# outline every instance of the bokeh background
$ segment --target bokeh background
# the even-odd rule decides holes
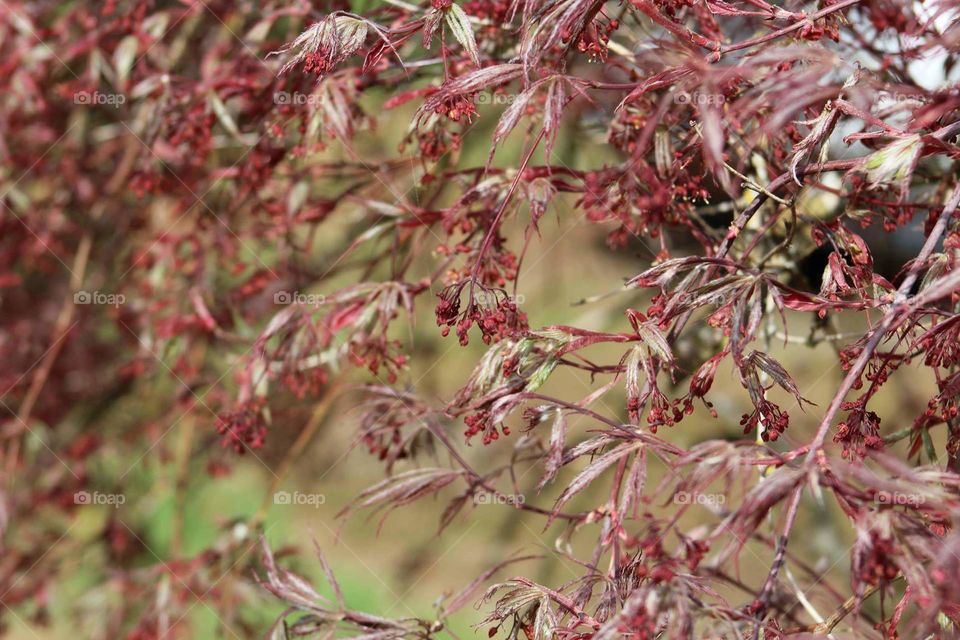
[[[560,584],[579,576],[578,568],[555,552],[562,524],[543,530],[542,522],[506,505],[470,505],[440,534],[440,517],[453,490],[398,510],[384,521],[363,511],[349,519],[336,517],[361,491],[383,478],[383,465],[354,442],[360,409],[358,392],[341,394],[318,432],[277,489],[323,495],[322,505],[274,505],[268,492],[280,463],[314,407],[304,402],[278,412],[265,449],[230,460],[230,474],[211,477],[200,456],[184,470],[177,464],[179,439],[186,430],[211,431],[213,418],[199,414],[186,420],[161,441],[140,443],[144,455],[132,468],[129,458],[102,456],[92,476],[123,477],[128,501],[118,508],[96,505],[74,512],[72,526],[50,553],[73,569],[50,595],[52,617],[44,628],[11,617],[9,638],[92,638],[101,621],[83,615],[89,604],[126,595],[112,586],[103,539],[107,538],[135,566],[149,567],[170,556],[175,521],[182,519],[181,556],[190,557],[233,535],[244,535],[244,524],[266,503],[264,531],[271,548],[297,547],[297,556],[283,560],[330,594],[311,548],[314,540],[328,557],[351,607],[390,617],[432,617],[436,598],[459,591],[491,565],[517,554],[543,556],[522,566],[524,574],[546,584]],[[540,224],[541,236],[532,241],[522,269],[518,299],[533,328],[561,323],[599,330],[623,330],[627,325],[624,309],[645,307],[647,294],[623,290],[623,282],[649,266],[657,249],[651,239],[637,238],[628,248],[613,252],[604,241],[609,228],[586,221],[571,200],[560,195]],[[479,340],[461,348],[454,337],[442,338],[429,308],[423,307],[398,336],[413,356],[401,382],[438,407],[457,392],[485,349]],[[817,405],[802,409],[787,397],[778,397],[793,419],[780,450],[808,440],[842,377],[836,353],[831,344],[801,345],[808,332],[805,318],[791,316],[791,342],[773,341],[769,350],[795,377],[803,395]],[[827,580],[845,589],[853,531],[829,504],[809,509],[790,548]],[[397,151],[413,117],[413,105],[382,114],[378,108],[387,95],[367,95],[363,108],[378,115],[377,129],[358,132],[356,153],[372,162],[404,156],[407,161],[392,178],[398,190],[415,200],[422,169],[417,158]],[[738,421],[750,403],[730,368],[721,368],[712,395],[719,417],[711,421],[703,411],[662,435],[685,447],[712,438],[744,439]],[[562,131],[553,159],[574,168],[592,169],[620,161],[605,144],[603,127],[615,104],[584,105],[581,123]],[[936,390],[932,380],[916,368],[905,367],[894,375],[887,390],[872,402],[888,433],[910,424]],[[178,383],[154,378],[99,417],[99,430],[109,438],[122,438],[131,424],[169,415],[164,402]],[[320,264],[363,230],[355,204],[345,204],[319,235],[313,258]],[[461,165],[483,165],[502,104],[482,105],[459,156]],[[873,248],[889,274],[895,272],[916,240],[908,233],[877,238]],[[597,387],[589,378],[560,370],[544,391],[577,400]],[[534,468],[517,479],[528,502],[547,507],[572,475],[570,468],[539,496],[533,491],[540,473]],[[467,448],[467,458],[480,470],[508,457],[515,438]],[[201,604],[188,613],[199,638],[233,637],[211,610]],[[753,585],[765,574],[771,556],[758,546],[745,556],[741,579]],[[452,630],[462,637],[485,637],[476,627],[484,612],[469,607],[452,619]],[[525,139],[519,131],[499,151],[496,165],[517,166]],[[261,621],[264,632],[281,608],[266,598],[243,614],[249,620]],[[604,412],[626,419],[621,389],[603,397]],[[609,489],[602,480],[574,501],[574,506],[593,504]],[[570,428],[571,442],[586,438],[595,425],[579,417]],[[353,156],[333,146],[315,161],[349,161]],[[692,510],[690,527],[716,520],[705,508]],[[439,262],[428,254],[410,276],[428,274]],[[839,317],[838,325],[852,334],[863,329],[859,319]],[[351,281],[347,275],[315,292],[326,295]],[[511,220],[509,237],[523,239],[523,220]],[[598,348],[594,355],[601,361],[615,361],[622,354]],[[376,382],[363,374],[349,373],[347,383]],[[166,416],[155,425],[158,436],[171,425]],[[815,289],[820,281],[815,260],[809,274]],[[36,519],[56,518],[60,515],[37,508]],[[165,215],[161,202],[154,205],[159,224]],[[687,239],[673,236],[668,242],[682,248]],[[522,568],[510,567],[499,576],[508,577]],[[118,511],[130,530],[117,526]],[[459,435],[463,426],[453,424],[450,432]],[[695,336],[703,322],[687,329]],[[805,586],[814,579],[797,576]]]
[[[488,567],[515,554],[543,556],[524,564],[523,571],[544,584],[559,584],[578,577],[577,567],[554,551],[562,524],[543,530],[541,521],[505,505],[469,505],[447,530],[438,532],[445,500],[427,499],[396,511],[381,524],[380,516],[361,512],[348,520],[336,516],[364,489],[383,479],[383,464],[355,444],[360,396],[351,392],[340,397],[317,434],[278,489],[323,495],[322,505],[270,505],[263,526],[271,547],[298,546],[300,553],[292,564],[329,594],[311,548],[313,540],[324,550],[352,607],[386,616],[431,617],[437,597],[461,590]],[[624,330],[624,308],[645,306],[646,295],[622,290],[623,281],[648,267],[653,255],[642,238],[628,249],[613,253],[605,244],[606,229],[587,221],[562,198],[540,224],[542,236],[531,243],[517,296],[533,327],[565,323],[600,330]],[[230,475],[211,478],[198,460],[189,471],[185,492],[182,551],[188,557],[215,544],[256,513],[275,477],[273,473],[310,411],[302,407],[277,421],[264,450],[235,459]],[[67,555],[75,568],[52,596],[53,617],[48,628],[30,627],[11,619],[12,638],[87,638],[84,628],[95,629],[98,621],[82,619],[85,601],[125,595],[105,589],[100,546],[92,543],[112,534],[131,538],[115,528],[113,506],[93,506],[77,511],[75,525],[51,553]],[[127,551],[146,567],[167,556],[176,509],[176,431],[145,453],[127,477],[128,495],[137,497],[121,506],[124,521],[143,539],[126,539]],[[402,337],[413,355],[404,382],[438,407],[458,390],[485,349],[479,340],[461,348],[454,337],[442,338],[427,308]],[[803,395],[818,405],[802,410],[782,397],[793,419],[786,440],[800,443],[811,434],[842,376],[835,350],[828,344],[813,346],[776,341],[771,351],[795,376]],[[795,551],[828,580],[845,585],[852,531],[829,507],[800,525]],[[745,438],[737,424],[749,402],[732,371],[721,368],[712,396],[720,418],[712,421],[702,412],[662,435],[685,447],[712,438]],[[890,431],[908,425],[934,392],[933,381],[908,368],[895,374],[890,391],[878,397],[875,406]],[[569,167],[588,168],[613,161],[599,131],[567,130],[557,148]],[[382,119],[378,130],[359,134],[357,148],[370,157],[393,157],[411,114],[401,111]],[[101,418],[103,432],[121,432],[126,422],[149,419],[163,412],[146,388]],[[498,107],[484,107],[465,145],[462,161],[483,163]],[[548,384],[548,391],[565,398],[581,398],[593,388],[589,379],[561,371]],[[477,442],[467,450],[467,458],[481,470],[508,456],[514,442],[508,438],[485,448]],[[518,480],[528,501],[548,507],[571,472],[536,496],[537,468]],[[232,637],[211,610],[198,605],[189,614],[201,637]],[[474,637],[483,612],[469,607],[453,618],[453,630],[463,637]],[[746,556],[742,578],[747,583],[761,579],[770,557],[759,548]],[[346,221],[317,248],[320,255],[337,247],[356,229]],[[623,392],[615,391],[601,401],[606,413],[625,418]],[[106,460],[95,473],[112,478],[130,466],[127,459]],[[266,602],[250,616],[262,620],[263,630],[281,609]],[[595,425],[579,417],[570,429],[573,442],[587,437]],[[608,490],[602,480],[573,504],[591,505]],[[505,163],[520,155],[520,142],[512,142],[499,157]],[[796,317],[790,331],[795,339],[806,337],[804,319]],[[212,430],[212,419],[189,419],[192,429]],[[598,351],[597,358],[611,360],[620,354]],[[695,518],[713,521],[705,508]],[[500,574],[505,578],[521,568],[513,566]],[[376,381],[353,375],[354,382]]]

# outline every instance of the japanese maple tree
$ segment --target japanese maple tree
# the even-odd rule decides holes
[[[0,598],[6,612],[44,622],[49,595],[70,569],[70,556],[52,552],[64,532],[33,513],[44,506],[69,523],[84,492],[107,485],[125,496],[126,467],[166,455],[181,490],[190,460],[201,460],[212,475],[227,474],[236,456],[255,455],[282,427],[297,434],[280,468],[288,471],[337,401],[362,402],[356,443],[383,462],[384,479],[344,506],[344,515],[397,508],[438,493],[441,528],[484,499],[541,517],[580,572],[574,580],[542,585],[525,574],[528,558],[508,557],[481,575],[459,575],[464,590],[439,602],[435,619],[393,619],[351,608],[321,555],[335,598],[327,599],[265,547],[258,560],[246,553],[264,528],[265,506],[203,554],[181,554],[182,513],[172,521],[171,557],[127,562],[141,540],[121,521],[111,521],[104,549],[114,568],[108,580],[129,597],[102,617],[103,638],[194,637],[184,618],[198,602],[226,617],[254,604],[218,587],[224,575],[290,607],[270,630],[236,622],[251,637],[433,638],[451,635],[446,619],[469,603],[482,608],[484,633],[515,639],[773,638],[850,633],[863,638],[948,638],[960,635],[960,294],[959,6],[952,0],[702,0],[160,1],[0,1],[0,148],[2,456]],[[621,290],[617,329],[549,323],[516,296],[529,247],[556,241],[552,216],[577,215],[638,266],[625,282],[597,283],[596,299]],[[446,342],[487,347],[455,394],[441,402],[417,393],[408,366],[424,356],[403,339],[414,316],[426,308]],[[851,535],[848,584],[836,585],[797,552],[797,540],[825,508],[838,509]],[[843,374],[829,404],[814,406],[781,354],[805,354],[823,344]],[[904,373],[931,378],[928,403],[907,425],[884,420],[874,405]],[[718,371],[728,372],[749,404],[735,439],[718,427],[731,405],[715,398]],[[606,154],[575,163],[566,160],[559,141],[599,126]],[[413,113],[401,144],[386,161],[367,156],[369,146],[404,109]],[[124,432],[106,435],[97,427],[105,413],[147,397]],[[917,246],[912,258],[883,274],[874,257],[883,245]],[[561,370],[584,379],[584,394],[562,398],[546,390]],[[537,491],[518,497],[520,468],[538,471]],[[98,470],[107,453],[126,457],[121,469]],[[172,451],[156,444],[185,419]],[[311,407],[308,420],[286,410],[292,402]],[[467,144],[482,146],[486,160],[468,160]],[[680,429],[697,434],[692,446],[677,444]],[[470,447],[497,450],[478,464]]]

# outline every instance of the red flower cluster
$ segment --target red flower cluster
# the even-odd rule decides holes
[[[527,329],[527,318],[525,313],[518,310],[516,303],[502,290],[483,289],[479,297],[473,297],[472,288],[468,283],[459,283],[446,288],[443,293],[438,294],[439,301],[435,310],[437,326],[442,327],[441,332],[443,336],[449,335],[450,329],[456,325],[456,333],[461,344],[465,346],[469,343],[469,331],[475,325],[481,330],[483,343],[488,344],[519,334]],[[461,312],[461,297],[465,290],[470,298],[465,311]]]
[[[263,414],[263,408],[260,402],[251,401],[237,410],[222,413],[217,416],[216,429],[222,435],[221,446],[233,448],[236,453],[242,454],[248,449],[258,449],[263,446],[267,432]]]

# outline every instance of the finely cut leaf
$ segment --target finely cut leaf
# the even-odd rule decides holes
[[[554,506],[551,522],[567,502],[586,487],[609,467],[625,456],[639,449],[643,444],[635,442],[627,442],[621,444],[610,451],[600,456],[592,462],[572,480],[568,486],[558,498]]]
[[[469,17],[463,9],[458,4],[452,4],[446,11],[446,21],[456,39],[467,52],[474,64],[480,67],[479,50],[473,32]]]

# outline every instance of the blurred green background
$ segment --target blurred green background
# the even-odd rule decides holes
[[[326,593],[319,563],[312,557],[312,539],[325,551],[351,607],[389,617],[432,617],[436,598],[460,590],[490,566],[517,553],[543,555],[542,559],[505,569],[500,578],[520,573],[551,586],[560,585],[581,575],[578,567],[554,552],[560,523],[543,532],[543,521],[504,505],[468,505],[451,526],[437,534],[445,500],[427,499],[391,514],[378,534],[379,516],[361,513],[346,521],[335,517],[360,492],[383,478],[383,467],[361,447],[349,450],[357,429],[356,394],[342,397],[280,489],[324,495],[323,505],[270,505],[263,527],[271,547],[298,546],[300,555],[283,563],[310,577]],[[588,223],[570,198],[558,197],[540,224],[541,237],[534,239],[524,262],[519,291],[532,328],[561,323],[597,330],[626,330],[625,308],[644,308],[648,294],[622,291],[622,283],[649,266],[653,255],[644,238],[616,253],[603,242],[610,227]],[[31,627],[11,617],[11,638],[92,638],[100,620],[84,618],[85,603],[124,596],[103,569],[102,546],[92,543],[108,534],[118,513],[140,539],[127,541],[137,565],[147,567],[169,559],[177,492],[176,431],[145,455],[124,480],[129,501],[118,509],[96,506],[77,510],[62,542],[50,551],[73,569],[50,595],[53,615],[48,628]],[[258,510],[277,465],[309,415],[309,406],[279,416],[263,451],[236,459],[230,476],[210,478],[202,454],[190,464],[185,490],[182,557],[190,557],[215,545]],[[478,339],[462,349],[454,337],[442,339],[428,305],[423,305],[410,328],[397,331],[411,357],[410,369],[400,382],[437,406],[453,396],[485,349]],[[818,405],[802,411],[783,394],[775,396],[793,418],[783,447],[808,441],[842,376],[833,347],[773,344],[770,352],[794,375],[802,394]],[[844,591],[853,532],[830,501],[823,510],[808,502],[793,550]],[[742,439],[738,421],[750,402],[728,365],[720,369],[711,397],[720,415],[715,421],[702,411],[660,435],[685,447],[709,439]],[[889,391],[872,401],[888,433],[910,424],[936,390],[926,372],[909,366],[893,375]],[[603,132],[588,123],[605,121],[612,106],[600,104],[581,114],[584,124],[562,131],[553,160],[574,168],[593,169],[621,160],[604,145]],[[355,148],[363,159],[393,158],[411,120],[415,105],[380,115],[377,110],[385,95],[367,95],[365,109],[380,116],[378,129],[359,133]],[[501,106],[485,105],[466,139],[459,161],[462,166],[483,165]],[[356,234],[357,204],[345,204],[325,227],[316,250],[319,264]],[[133,396],[104,417],[104,433],[112,432],[111,425],[155,418],[165,412],[158,394]],[[597,386],[586,377],[559,370],[542,391],[577,401]],[[533,491],[541,471],[534,467],[518,480],[529,502],[546,508],[581,464],[567,470],[539,497]],[[509,457],[516,435],[484,448],[479,442],[464,450],[477,469],[487,469]],[[195,605],[188,614],[197,638],[233,637],[208,607]],[[750,585],[763,579],[770,554],[758,547],[744,558],[741,579]],[[462,637],[475,637],[482,612],[469,607],[452,619],[452,630]],[[522,127],[502,146],[496,165],[517,166],[525,142]],[[265,630],[282,607],[268,600],[243,614]],[[104,457],[94,473],[108,480],[125,474],[131,460]],[[608,491],[605,476],[573,503],[574,510],[601,501]],[[622,388],[598,402],[598,410],[625,419]],[[395,176],[402,192],[420,182],[419,163],[412,159],[409,172]],[[583,439],[597,426],[584,419],[572,420],[570,444]],[[523,239],[524,214],[508,222],[517,252]],[[211,417],[199,411],[188,426],[206,434],[213,429]],[[603,347],[589,353],[598,362],[616,362],[622,353]],[[576,549],[588,548],[597,529],[592,525],[576,536]],[[353,160],[349,153],[334,147],[315,161]],[[408,277],[412,281],[436,268],[436,261],[424,259]],[[792,335],[805,336],[806,317],[793,315]],[[716,521],[704,508],[692,512],[691,523]],[[844,330],[860,330],[857,319],[840,318]],[[686,329],[691,337],[707,329],[701,320]],[[577,307],[576,300],[609,293],[599,301]],[[450,427],[459,444],[462,424]],[[38,508],[37,518],[59,517]],[[353,381],[373,381],[360,374],[350,374]],[[653,508],[661,506],[667,495],[655,497]],[[317,292],[331,294],[335,282]],[[459,486],[442,494],[452,498]],[[260,551],[246,543],[251,556]]]

